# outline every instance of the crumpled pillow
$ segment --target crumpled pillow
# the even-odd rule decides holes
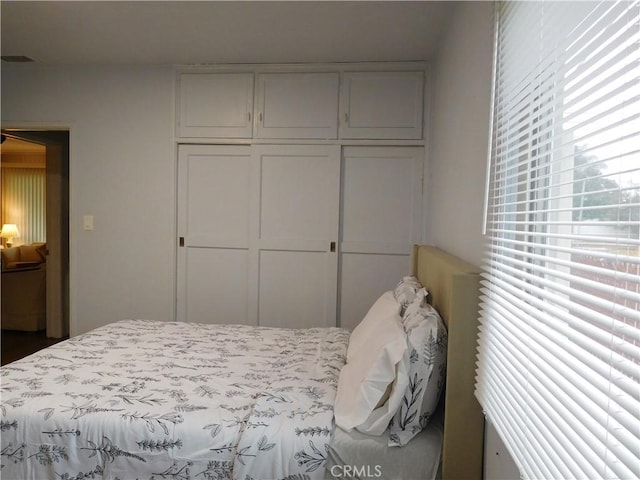
[[[393,291],[393,295],[397,302],[399,302],[401,306],[400,315],[403,316],[406,309],[415,299],[418,293],[423,287],[415,276],[404,276],[396,286]]]

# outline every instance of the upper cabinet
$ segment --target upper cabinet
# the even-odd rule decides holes
[[[340,102],[341,121],[340,137],[347,139],[421,139],[423,132],[423,105],[424,71],[402,71],[398,72],[344,72]]]
[[[253,131],[252,124],[254,77],[253,73],[185,73],[179,75],[178,90],[178,137],[208,138],[212,137],[231,138],[252,138]]]
[[[336,139],[338,130],[337,120],[338,114],[339,74],[334,72],[327,73],[266,73],[257,75],[257,138],[264,139],[286,138],[291,139]]]
[[[326,66],[324,71],[310,70],[311,66],[272,66],[252,67],[243,65],[236,71],[191,68],[177,74],[177,137],[187,139],[221,139],[222,143],[269,143],[276,139],[302,143],[314,140],[335,141],[345,140],[354,143],[381,140],[422,140],[425,78],[424,65],[403,65],[397,68],[381,66],[380,70],[356,71],[357,65]]]

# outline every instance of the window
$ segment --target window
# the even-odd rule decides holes
[[[487,257],[482,285],[476,395],[525,478],[559,479],[572,478],[637,478],[640,473],[640,3],[626,2],[506,2],[497,4],[493,123],[486,215]]]

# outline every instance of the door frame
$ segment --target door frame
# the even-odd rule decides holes
[[[69,180],[70,176],[70,143],[71,131],[69,127],[48,127],[22,126],[3,122],[2,135],[44,145],[46,149],[46,162],[47,248],[46,307],[47,311],[46,332],[47,337],[64,338],[69,335],[70,327],[70,224]]]

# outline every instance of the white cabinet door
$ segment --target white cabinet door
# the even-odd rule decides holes
[[[254,77],[253,73],[183,73],[179,75],[178,94],[178,137],[191,137],[252,138],[253,87]]]
[[[342,170],[342,197],[340,259],[340,326],[351,329],[357,325],[377,298],[384,292],[393,288],[402,276],[409,274],[411,270],[412,246],[421,241],[422,193],[424,149],[420,147],[347,147],[343,149]]]
[[[257,78],[257,138],[265,139],[272,138],[307,139],[337,139],[337,127],[339,84],[339,73],[328,73],[269,73],[259,74]]]
[[[249,277],[251,255],[249,250],[251,229],[251,177],[252,163],[251,146],[205,146],[188,145],[179,147],[178,172],[178,234],[181,238],[177,253],[177,321],[208,323],[251,323],[255,321],[249,317],[249,306],[251,287]]]
[[[336,245],[339,225],[340,151],[339,146],[266,146],[256,147],[257,168],[259,175],[253,187],[254,200],[259,206],[259,221],[256,225],[256,247],[255,258],[259,279],[257,311],[258,324],[265,326],[298,328],[336,325],[337,269]]]
[[[421,139],[423,135],[423,104],[424,72],[344,72],[340,104],[341,120],[340,137],[348,139]]]

